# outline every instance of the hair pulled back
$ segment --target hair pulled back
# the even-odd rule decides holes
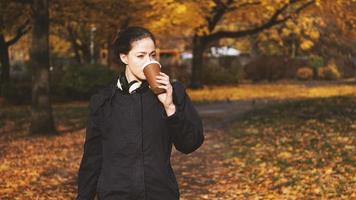
[[[129,52],[132,48],[132,43],[139,40],[147,38],[151,38],[153,40],[154,44],[156,44],[154,35],[147,29],[142,27],[136,26],[131,26],[119,32],[114,40],[112,44],[113,60],[114,62],[119,64],[121,66],[125,66],[126,64],[122,62],[120,58],[120,54],[128,54]]]

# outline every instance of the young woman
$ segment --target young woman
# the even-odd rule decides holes
[[[78,191],[77,200],[92,200],[97,193],[100,200],[177,200],[180,196],[178,185],[170,161],[172,145],[179,151],[185,154],[189,154],[201,146],[204,140],[202,121],[193,105],[182,84],[177,81],[171,83],[169,76],[163,73],[156,77],[157,81],[166,92],[158,95],[154,94],[150,89],[142,69],[143,63],[156,59],[156,47],[154,35],[146,29],[141,27],[130,27],[120,33],[113,44],[113,49],[121,65],[125,66],[125,70],[119,74],[117,80],[107,86],[91,97],[89,106],[90,110],[86,132],[83,155],[78,174]]]

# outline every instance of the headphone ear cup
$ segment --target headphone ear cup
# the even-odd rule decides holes
[[[141,87],[141,83],[140,83],[137,81],[133,81],[129,83],[129,86],[128,91],[130,94],[134,91]]]
[[[129,83],[128,82],[124,72],[121,72],[119,75],[119,80],[122,91],[126,92],[126,93],[130,94],[134,91],[141,87],[142,84],[136,80],[134,80]]]

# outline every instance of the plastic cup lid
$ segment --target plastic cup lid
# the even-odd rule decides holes
[[[149,61],[143,64],[143,69],[148,65],[154,63],[158,64],[161,69],[162,66],[161,65],[158,61],[152,60],[153,61]]]

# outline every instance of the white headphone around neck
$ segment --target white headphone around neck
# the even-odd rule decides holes
[[[120,90],[125,92],[131,94],[137,89],[141,87],[142,84],[143,83],[136,80],[134,80],[129,83],[128,82],[124,72],[121,72],[119,75],[117,83],[117,86]]]

